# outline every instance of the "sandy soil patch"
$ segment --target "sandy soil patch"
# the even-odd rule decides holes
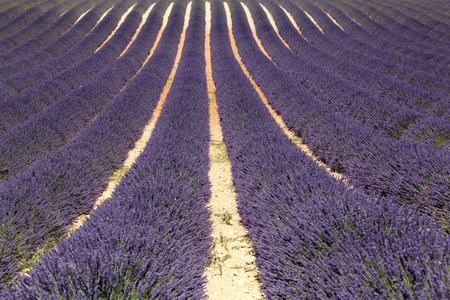
[[[92,8],[89,9],[81,15],[80,16],[65,32],[63,33],[65,34],[77,24],[86,14],[92,10]]]
[[[257,278],[258,273],[250,239],[246,230],[241,223],[241,219],[237,210],[236,195],[232,181],[231,166],[223,139],[221,126],[217,106],[214,81],[212,77],[210,43],[210,34],[211,22],[210,3],[206,1],[206,24],[205,45],[206,73],[209,99],[210,127],[211,134],[210,145],[210,166],[209,175],[212,193],[209,205],[211,212],[213,244],[212,257],[212,264],[204,271],[207,278],[206,293],[210,299],[263,299]]]

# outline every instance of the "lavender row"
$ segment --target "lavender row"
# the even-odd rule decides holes
[[[10,1],[2,3],[1,6],[2,8],[0,14],[0,27],[12,20],[19,15],[23,13],[27,10],[45,1],[46,0],[39,0],[35,1],[35,0],[24,1],[14,0],[10,0]],[[27,15],[22,15],[23,18]]]
[[[238,17],[242,8],[238,5],[233,5],[233,29],[241,56],[250,73],[266,95],[270,103],[281,115],[289,127],[300,136],[318,158],[323,161],[333,170],[341,172],[354,184],[371,193],[389,197],[402,203],[413,203],[434,213],[435,211],[445,217],[449,215],[450,182],[447,180],[450,175],[450,155],[445,151],[440,151],[430,146],[414,144],[384,137],[369,129],[338,115],[310,93],[299,83],[275,66],[259,49],[254,40],[246,20]]]
[[[364,45],[354,40],[344,32],[339,29],[341,33],[340,41],[344,41],[343,46],[320,32],[316,26],[309,20],[305,13],[288,1],[281,0],[275,0],[276,3],[289,10],[294,17],[296,22],[300,27],[303,37],[298,34],[294,34],[290,25],[279,27],[281,34],[295,52],[304,51],[312,47],[306,47],[304,39],[306,39],[314,47],[339,58],[344,59],[382,74],[393,77],[399,80],[405,81],[410,84],[419,86],[423,89],[438,93],[448,93],[450,70],[435,68],[417,68],[417,61],[410,61],[412,63],[402,64],[397,60],[393,60],[389,59],[389,54],[383,51],[379,51],[367,45]],[[274,17],[281,19],[280,22],[287,23],[286,18],[283,14],[275,13]],[[269,6],[273,1],[264,1]],[[350,47],[344,45],[349,43]],[[432,70],[436,71],[434,75]]]
[[[89,213],[95,201],[101,194],[114,170],[120,167],[126,158],[128,152],[142,133],[143,129],[156,105],[174,61],[177,47],[183,25],[184,5],[176,4],[172,10],[169,22],[154,54],[142,70],[102,113],[73,140],[65,147],[48,155],[22,173],[0,184],[1,211],[0,216],[3,226],[0,235],[0,250],[3,254],[0,258],[0,277],[3,283],[10,281],[13,275],[25,267],[24,263],[32,257],[37,249],[45,248],[48,243],[64,235],[78,216]],[[169,1],[158,1],[151,15],[167,7]],[[148,30],[159,23],[151,17],[155,22],[144,27]]]
[[[277,36],[268,22],[262,10],[256,2],[248,1],[253,13],[259,37],[263,45],[277,65],[296,78],[317,97],[328,104],[332,108],[345,116],[356,120],[367,126],[371,127],[385,135],[397,138],[403,138],[432,145],[448,147],[450,138],[450,127],[448,121],[420,114],[402,105],[406,104],[415,107],[423,113],[448,116],[445,108],[448,104],[443,96],[439,102],[431,98],[427,101],[429,105],[422,107],[425,99],[417,99],[413,93],[389,82],[384,83],[376,78],[377,73],[371,73],[350,64],[346,66],[344,62],[335,61],[325,53],[319,51],[300,38],[297,32],[290,24],[283,12],[270,1],[263,1],[265,5],[272,10],[272,15],[276,21],[280,21],[280,17],[285,17],[284,22],[277,27],[282,29],[282,35],[299,49],[300,57],[296,57],[279,41]],[[397,92],[404,90],[404,93],[390,93],[389,89],[382,93],[384,97],[380,98],[358,87],[362,86],[368,88],[375,86],[377,82]],[[343,75],[340,70],[344,71],[350,81],[346,81],[335,75]],[[335,73],[331,74],[318,68],[315,64],[325,67]],[[398,105],[389,99],[397,99]],[[245,18],[242,12],[240,17]]]
[[[87,38],[86,36],[95,28],[102,15],[108,11],[118,0],[103,1],[90,10],[82,19],[64,34],[47,46],[21,59],[14,59],[15,61],[0,67],[0,78],[8,78],[14,76],[15,74],[27,71],[30,72],[39,65],[43,65],[48,61],[62,55],[71,49],[72,52],[69,56],[73,60],[76,54],[80,53],[82,49],[91,48],[86,45],[81,49],[72,48],[81,41],[92,39],[92,37]],[[64,67],[64,63],[68,64],[70,61],[67,57],[61,58],[63,66],[59,63],[57,64],[60,69]],[[16,78],[12,80],[16,82],[21,79]],[[40,70],[42,74],[42,66],[38,69]],[[92,49],[91,52],[92,54],[95,49]],[[102,37],[101,33],[97,33]],[[12,52],[10,56],[14,56]],[[10,83],[11,87],[14,83]],[[99,41],[95,44],[98,45]]]
[[[380,82],[373,73],[365,73],[363,69],[335,61],[327,61],[327,56],[313,48],[308,51],[301,51],[301,56],[292,53],[279,39],[266,17],[265,13],[257,2],[249,0],[245,1],[250,8],[259,38],[263,46],[277,66],[295,78],[307,89],[320,100],[327,103],[329,107],[346,117],[356,120],[366,126],[370,127],[384,135],[399,138],[406,134],[408,138],[419,142],[442,146],[450,146],[450,129],[450,122],[421,115],[415,111],[404,107],[389,100],[413,95],[408,93],[388,95],[382,98],[359,87],[368,85],[361,82],[366,80],[373,85]],[[353,75],[349,78],[351,82],[340,77],[341,69],[349,75],[353,69]],[[385,82],[384,84],[392,89],[403,90],[399,87]],[[246,17],[243,11],[235,11],[244,21]],[[328,68],[332,73],[317,67],[315,63]],[[297,32],[292,28],[292,34],[299,36]],[[441,113],[444,106],[440,105]]]
[[[446,46],[436,47],[426,42],[421,41],[402,36],[408,29],[405,25],[400,29],[393,31],[374,21],[370,16],[358,9],[352,6],[354,4],[338,0],[334,1],[312,0],[313,3],[328,13],[334,18],[353,36],[376,47],[386,47],[392,51],[398,51],[403,55],[418,58],[425,62],[431,62],[448,68],[448,63],[447,58],[450,52],[446,48]],[[311,5],[316,9],[318,7]]]
[[[10,129],[0,136],[4,143],[0,145],[0,168],[3,172],[2,178],[6,178],[23,170],[44,155],[65,145],[78,134],[80,130],[84,127],[110,103],[111,99],[128,83],[144,62],[156,38],[159,28],[152,21],[159,19],[164,12],[160,11],[155,13],[153,17],[147,20],[147,24],[151,23],[152,27],[146,26],[146,30],[140,33],[128,51],[111,65],[107,67],[101,72],[87,80],[80,88],[51,104],[42,111],[36,114],[19,125]],[[127,38],[119,34],[114,37],[127,43],[136,30],[141,21],[143,15],[153,1],[145,0],[140,2],[130,14],[123,26],[129,29]]]
[[[384,12],[386,13],[390,13],[392,17],[396,19],[400,22],[408,26],[410,26],[416,30],[433,37],[437,39],[448,42],[448,32],[450,32],[450,26],[447,24],[436,19],[431,16],[424,14],[423,12],[413,8],[409,7],[407,1],[397,2],[388,1],[383,4]],[[380,4],[378,1],[376,5]],[[373,1],[372,4],[375,4]]]
[[[376,200],[368,197],[358,189],[349,191],[343,183],[334,179],[322,168],[317,166],[286,137],[272,118],[236,62],[230,49],[222,3],[213,1],[212,47],[213,73],[217,89],[217,97],[226,146],[229,152],[238,199],[238,208],[252,241],[263,291],[269,299],[358,299],[407,298],[442,298],[450,293],[448,286],[449,239],[429,217],[418,215],[413,211],[384,200]]]
[[[70,29],[81,15],[86,11],[101,1],[90,0],[79,3],[67,11],[52,24],[40,32],[33,36],[21,38],[21,41],[15,41],[9,40],[2,44],[2,50],[6,50],[0,55],[0,63],[2,66],[12,62],[12,59],[17,60],[27,56],[50,44]]]
[[[291,23],[287,16],[280,7],[270,0],[264,0],[260,2],[270,10],[282,37],[288,44],[293,51],[299,55],[310,58],[314,62],[331,70],[344,71],[343,75],[350,79],[356,75],[357,80],[350,80],[358,84],[363,83],[368,90],[373,89],[374,94],[378,90],[385,89],[383,81],[388,80],[390,85],[394,84],[401,85],[400,90],[406,89],[403,85],[410,86],[412,85],[422,93],[431,92],[427,97],[446,97],[450,95],[450,80],[427,73],[406,67],[393,64],[341,46],[325,38],[322,43],[308,42],[301,36]],[[369,77],[375,77],[379,84],[376,85],[368,84],[369,79],[364,77],[361,81],[357,78],[362,74],[368,74]],[[391,89],[387,94],[383,94],[383,97],[387,97],[392,91]],[[318,37],[325,37],[322,33]],[[356,71],[357,74],[352,74]]]
[[[29,24],[25,26],[18,31],[1,38],[0,54],[9,50],[15,46],[26,41],[32,37],[36,34],[50,25],[56,20],[68,9],[79,3],[79,1],[61,0],[54,0],[56,5],[48,10],[35,20]]]
[[[450,12],[450,8],[444,9],[446,8],[442,6],[437,4],[434,4],[428,1],[426,4],[420,3],[415,3],[411,1],[404,1],[404,6],[413,8],[426,15],[428,15],[446,24],[450,24],[448,20],[448,15],[445,14],[445,10],[447,10],[447,12]]]
[[[322,34],[301,9],[288,0],[275,0],[291,13],[296,22],[300,27],[305,38],[316,46],[335,55],[342,52],[340,49],[351,50],[355,52],[364,54],[397,66],[403,66],[410,69],[418,70],[447,78],[450,76],[450,68],[445,67],[434,63],[422,61],[418,59],[406,57],[401,54],[372,46],[362,41],[357,40],[348,34],[347,31],[354,27],[358,26],[354,21],[340,11],[335,11],[333,16],[346,31],[342,30],[327,17],[325,18],[322,13],[316,10],[311,12],[323,30],[325,30],[326,34]]]
[[[113,36],[99,51],[93,53],[104,41],[115,27],[125,11],[132,5],[134,0],[127,0],[116,6],[100,24],[84,39],[69,51],[63,55],[52,60],[36,68],[5,81],[0,90],[4,93],[0,99],[0,132],[3,133],[8,129],[19,124],[45,108],[65,95],[69,95],[80,90],[83,84],[116,61],[118,57],[127,46],[139,24],[139,20],[133,19],[130,14]],[[141,16],[141,12],[136,12]]]
[[[346,3],[342,1],[335,1],[334,4],[345,11],[349,17],[354,18],[361,26],[355,27],[354,34],[360,39],[366,39],[368,42],[379,43],[374,40],[376,40],[393,49],[398,48],[405,55],[411,55],[422,59],[432,61],[447,66],[448,64],[447,58],[450,52],[443,47],[434,47],[423,41],[418,38],[417,40],[402,36],[403,31],[405,31],[405,27],[401,32],[398,28],[396,31],[391,30],[376,22],[365,13],[353,6],[353,4]],[[314,1],[318,5],[323,6],[319,3],[324,3],[327,5],[332,5],[324,1]],[[370,39],[364,37],[364,34],[368,34]],[[403,51],[403,48],[408,50]]]
[[[450,45],[448,40],[448,33],[436,31],[434,36],[430,36],[429,32],[425,33],[423,32],[424,28],[420,22],[409,22],[409,24],[405,24],[394,19],[405,15],[392,7],[377,4],[376,1],[371,1],[363,3],[357,0],[350,3],[351,5],[363,11],[386,30],[394,32],[400,36],[412,41],[412,44],[417,44],[417,42],[434,47],[443,51],[442,53],[449,53],[447,49]],[[422,28],[419,31],[418,28]],[[440,38],[444,37],[444,39]]]
[[[26,10],[17,16],[15,16],[9,20],[8,17],[8,21],[0,26],[0,39],[4,38],[11,34],[12,34],[28,24],[33,21],[40,16],[46,11],[56,4],[53,3],[60,3],[54,0],[47,0],[42,2],[35,5],[31,3],[31,7]],[[9,18],[13,16],[8,16]]]
[[[369,44],[379,48],[386,49],[392,52],[398,52],[404,56],[416,58],[426,62],[428,61],[433,62],[439,65],[446,66],[445,60],[448,54],[445,49],[439,48],[439,49],[419,41],[415,42],[410,39],[403,37],[400,33],[389,30],[371,19],[364,13],[354,8],[349,4],[342,1],[336,1],[328,2],[319,0],[307,4],[308,9],[322,9],[328,12],[334,18],[334,14],[338,12],[342,13],[338,7],[333,6],[333,4],[340,5],[351,8],[352,13],[344,14],[344,18],[352,21],[351,24],[356,26],[345,27],[347,32],[354,37]],[[356,19],[357,25],[352,19]],[[301,0],[301,2],[306,2],[306,0]]]
[[[10,0],[6,1],[2,1],[0,4],[0,20],[1,20],[0,25],[1,25],[12,19],[15,16],[21,12],[25,11],[28,8],[32,6],[37,4],[38,3],[33,3],[33,1],[27,1],[23,2],[16,0]]]
[[[355,3],[351,3],[352,6],[366,13],[372,19],[379,24],[385,29],[396,33],[410,40],[416,40],[437,48],[443,48],[448,47],[448,41],[445,40],[446,32],[439,31],[435,28],[431,28],[420,22],[419,20],[410,18],[408,20],[406,14],[389,5],[380,4],[375,1],[370,1],[362,4],[360,1],[355,1]]]
[[[119,299],[204,299],[204,281],[203,272],[208,260],[211,243],[209,213],[206,207],[210,195],[208,176],[208,146],[209,142],[208,105],[202,40],[204,36],[204,1],[194,1],[185,45],[180,63],[173,84],[150,141],[142,154],[113,194],[70,239],[58,243],[56,250],[41,258],[41,263],[35,266],[29,277],[20,278],[15,288],[4,293],[5,299],[31,299],[38,297],[51,298],[55,297],[85,299],[110,298]]]
[[[123,14],[135,3],[134,0],[125,0],[113,8],[103,20],[84,38],[68,51],[34,68],[27,69],[22,73],[0,82],[0,102],[13,103],[18,101],[13,98],[20,99],[39,99],[44,90],[48,90],[46,98],[54,99],[60,97],[68,90],[56,83],[60,81],[73,89],[74,88],[81,85],[89,76],[93,76],[115,60],[125,48],[127,44],[127,40],[122,38],[119,41],[117,36],[127,34],[126,38],[130,39],[131,35],[128,37],[129,26],[126,26],[127,22],[134,22],[129,20],[123,23],[112,38],[103,45],[108,37],[116,27]],[[102,45],[104,46],[96,51]]]
[[[332,20],[321,10],[310,3],[299,0],[291,0],[297,5],[310,14],[325,32],[326,35],[338,43],[359,51],[368,52],[382,59],[388,59],[395,63],[406,64],[417,69],[419,68],[439,75],[439,73],[449,74],[449,68],[429,60],[434,57],[434,55],[409,49],[384,40],[368,32],[357,24],[349,17],[336,9],[331,10],[333,18],[346,30],[344,31],[332,22]]]
[[[323,4],[332,6],[335,5],[337,10],[342,9],[350,17],[356,20],[360,25],[354,33],[362,37],[362,33],[367,33],[372,37],[384,42],[387,45],[401,47],[409,49],[405,54],[412,55],[440,63],[446,66],[445,59],[448,55],[448,51],[443,46],[439,47],[428,44],[423,38],[418,37],[417,41],[408,37],[403,36],[404,32],[409,30],[405,26],[398,28],[394,31],[375,21],[364,12],[357,8],[351,3],[340,1],[334,1],[329,4],[327,2],[318,0],[313,2],[324,8]]]

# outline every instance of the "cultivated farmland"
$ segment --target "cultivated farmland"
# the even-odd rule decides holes
[[[0,0],[0,299],[450,299],[450,3],[442,0],[109,0]]]

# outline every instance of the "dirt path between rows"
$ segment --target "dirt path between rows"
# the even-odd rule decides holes
[[[237,209],[236,196],[232,180],[231,166],[223,139],[215,92],[215,86],[212,75],[210,43],[211,16],[210,3],[205,2],[206,22],[205,45],[206,72],[209,101],[210,125],[210,164],[209,177],[211,184],[211,198],[209,204],[211,213],[213,245],[211,265],[206,268],[205,275],[207,277],[206,294],[210,299],[263,299],[257,278],[258,274],[252,247],[247,231],[243,226]]]
[[[295,21],[293,17],[285,8],[280,5],[279,6],[284,12],[285,13],[292,24],[303,38],[307,41],[310,42],[304,35],[301,29]]]
[[[185,38],[186,30],[188,25],[191,6],[191,3],[189,3],[186,10],[184,27],[181,36],[176,55],[174,64],[164,87],[154,111],[149,121],[144,128],[142,136],[136,141],[134,148],[129,151],[126,159],[121,168],[117,169],[109,179],[107,187],[101,195],[97,199],[91,212],[98,208],[106,199],[110,198],[122,178],[144,150],[145,147],[150,138],[157,121],[159,117],[171,86],[181,57],[181,53]],[[173,5],[173,3],[171,3],[164,14],[162,26],[161,26],[154,44],[151,49],[148,56],[143,64],[133,78],[136,76],[153,54],[160,40],[168,21]],[[74,222],[70,229],[69,235],[83,224],[85,223],[89,215],[82,215]]]
[[[300,8],[312,22],[323,34],[325,34],[324,31],[319,25],[313,17],[306,11]]]
[[[99,51],[109,40],[116,32],[120,27],[123,22],[124,22],[126,18],[133,9],[137,4],[134,4],[124,13],[118,23],[114,29],[111,33],[103,42],[94,52],[95,53]]]
[[[142,28],[146,22],[149,15],[156,3],[153,3],[142,16],[142,20],[140,24],[135,33],[128,44],[119,56],[118,58],[119,58],[123,55],[124,55],[136,38],[140,32]]]
[[[293,51],[285,40],[280,34],[278,28],[274,19],[270,12],[264,5],[260,3],[260,5],[263,9],[270,23],[274,29],[279,38],[289,50]],[[242,2],[241,3],[242,5],[246,11],[246,12],[248,16],[250,12],[247,6]]]
[[[78,19],[63,33],[63,35],[67,33],[69,31],[82,19],[83,19],[86,14],[90,12],[93,8],[88,9],[87,11],[80,15]]]
[[[345,31],[345,29],[332,17],[329,13],[325,12],[326,15],[332,20],[334,24],[338,26],[342,31]]]
[[[144,128],[142,135],[136,142],[133,148],[128,153],[127,158],[121,167],[115,171],[108,181],[108,185],[101,195],[96,200],[91,213],[101,205],[106,200],[110,198],[120,181],[136,160],[143,151],[150,138],[156,123],[159,118],[161,111],[166,99],[174,78],[181,57],[181,53],[184,43],[186,31],[188,26],[191,7],[191,1],[187,6],[184,25],[178,46],[174,64],[155,108],[149,121]],[[159,42],[168,22],[168,19],[174,3],[172,2],[167,9],[163,17],[163,21],[154,43],[146,59],[140,68],[132,78],[133,79],[145,65],[153,54]],[[64,238],[69,238],[71,234],[85,223],[89,217],[89,215],[81,215],[73,222]],[[54,241],[39,249],[30,261],[36,264],[39,260],[39,256],[50,250],[56,246],[56,242]],[[27,275],[27,272],[31,269],[29,265],[19,273],[23,275]]]
[[[230,37],[232,49],[236,59],[240,64],[243,71],[250,81],[270,113],[276,122],[282,130],[289,138],[294,144],[304,152],[319,165],[325,168],[327,172],[335,178],[342,181],[347,182],[342,174],[333,171],[327,166],[316,158],[312,151],[308,147],[307,145],[302,142],[301,138],[297,136],[294,132],[289,129],[282,119],[272,107],[269,102],[267,98],[264,94],[261,89],[254,80],[245,66],[239,54],[238,50],[232,31],[232,23],[230,11],[227,3],[225,1],[224,3],[226,11]],[[252,17],[246,9],[247,16],[253,36],[261,50],[269,59],[271,59],[263,47],[257,35]]]

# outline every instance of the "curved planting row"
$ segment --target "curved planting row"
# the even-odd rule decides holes
[[[99,24],[101,20],[117,1],[103,1],[87,12],[80,21],[76,24],[60,37],[47,46],[21,59],[19,59],[0,67],[0,77],[3,78],[15,77],[14,82],[20,78],[13,75],[26,71],[29,72],[38,65],[42,70],[42,66],[48,61],[57,57],[59,57],[71,49],[74,52],[76,49],[72,49],[75,45],[86,38]],[[83,48],[78,50],[77,52],[89,47],[83,45]],[[2,84],[8,84],[8,83],[4,78]],[[72,57],[76,53],[72,53],[70,57]],[[65,62],[69,61],[66,56]],[[11,87],[14,83],[9,83]]]
[[[16,16],[11,16],[11,19],[5,17],[5,21],[8,20],[8,22],[6,22],[0,26],[0,38],[2,39],[11,35],[22,28],[38,18],[44,13],[53,7],[57,4],[61,2],[61,0],[48,0],[40,2],[36,5],[32,4],[32,7],[22,12]],[[7,10],[4,14],[8,14]],[[27,3],[25,1],[25,6]]]
[[[0,4],[0,25],[4,24],[5,23],[15,17],[21,12],[37,4],[36,1],[31,0],[27,1],[12,0],[8,0],[6,1],[2,1]]]
[[[294,2],[307,12],[322,26],[326,23],[328,23],[328,25],[333,24],[330,29],[334,29],[338,28],[341,32],[343,30],[335,25],[327,14],[327,12],[344,28],[347,33],[357,40],[368,44],[376,48],[388,50],[388,51],[401,54],[403,56],[414,58],[425,62],[430,61],[440,64],[434,60],[437,60],[436,55],[428,50],[427,52],[420,49],[410,48],[408,43],[398,44],[382,35],[383,34],[378,35],[370,31],[361,25],[355,17],[351,18],[345,14],[343,14],[347,19],[347,23],[342,23],[339,16],[335,17],[335,13],[341,11],[327,2],[316,2],[316,5],[306,0],[294,0]],[[441,55],[437,57],[442,60],[445,56]],[[326,28],[322,27],[328,35]],[[364,18],[368,17],[363,13]],[[328,9],[332,9],[332,11],[327,11]],[[386,34],[390,37],[389,32]],[[320,4],[320,8],[316,6]]]
[[[295,78],[320,100],[325,102],[333,109],[345,116],[356,120],[367,126],[371,127],[385,135],[397,138],[405,138],[435,145],[446,146],[440,143],[441,139],[450,140],[450,122],[429,117],[401,105],[408,104],[413,107],[417,106],[417,102],[424,102],[423,98],[415,98],[420,94],[410,86],[406,88],[398,83],[381,78],[375,73],[341,61],[335,60],[331,57],[312,49],[307,52],[303,51],[298,56],[291,52],[277,37],[259,4],[254,1],[246,1],[251,9],[251,13],[254,17],[258,37],[270,57],[277,65]],[[446,102],[429,99],[428,101],[439,106],[440,113],[444,114]],[[383,88],[381,94],[375,94],[369,88],[377,85]],[[397,99],[398,104],[389,99]],[[245,19],[245,15],[241,13],[240,17]]]
[[[213,1],[212,48],[213,70],[217,89],[217,96],[226,145],[229,150],[238,197],[240,213],[252,239],[259,267],[263,290],[268,299],[334,299],[441,298],[448,294],[448,261],[449,239],[430,218],[418,215],[408,209],[383,200],[377,200],[368,197],[357,189],[350,192],[343,183],[334,179],[305,155],[282,133],[241,71],[231,52],[224,12],[221,1]],[[245,38],[237,33],[237,41]],[[228,1],[232,6],[239,5]]]
[[[433,37],[448,42],[450,26],[443,22],[426,14],[422,11],[409,7],[406,2],[401,4],[396,2],[388,1],[384,3],[377,2],[372,3],[375,5],[381,5],[383,7],[383,11],[403,24],[413,27],[416,30]]]
[[[445,8],[442,5],[436,6],[437,5],[430,2],[428,2],[424,5],[423,3],[414,3],[410,1],[403,1],[403,8],[407,8],[411,7],[411,8],[420,12],[427,16],[430,16],[444,23],[450,25],[450,23],[448,20],[448,13],[446,16],[445,12]],[[450,8],[447,8],[447,12],[450,12]],[[414,17],[416,17],[415,14]]]
[[[348,16],[358,22],[358,26],[353,27],[352,35],[364,40],[367,42],[379,47],[379,46],[388,47],[394,51],[398,51],[404,55],[415,57],[427,61],[432,61],[438,64],[447,65],[446,59],[447,61],[448,51],[444,48],[437,48],[419,40],[416,41],[410,38],[403,36],[395,31],[390,30],[382,25],[376,22],[363,12],[346,3],[342,3],[342,1],[337,1],[331,5],[327,2],[319,0],[314,2],[323,9],[331,8],[330,15],[333,16],[341,7],[346,12]]]
[[[139,35],[129,50],[121,57],[112,64],[96,75],[90,78],[79,88],[50,104],[44,109],[19,125],[5,132],[2,136],[4,144],[0,145],[0,167],[3,171],[3,179],[19,172],[44,155],[65,145],[85,126],[108,105],[113,97],[128,83],[140,68],[144,62],[156,37],[159,28],[153,27],[152,30]],[[128,19],[124,24],[128,38],[116,33],[110,41],[116,45],[123,41],[119,53],[123,50],[135,32],[141,20],[143,14],[149,7],[152,0],[144,0],[138,4],[130,14]]]
[[[24,99],[24,97],[39,98],[40,93],[44,90],[53,90],[58,91],[58,87],[54,82],[61,81],[65,81],[74,88],[81,85],[87,77],[96,74],[103,68],[114,61],[125,47],[127,40],[123,39],[118,43],[115,40],[119,38],[109,39],[105,45],[104,43],[113,32],[118,36],[126,34],[125,38],[129,38],[129,28],[121,23],[122,17],[126,15],[134,4],[137,4],[132,0],[126,0],[114,7],[106,16],[87,36],[77,43],[68,51],[33,68],[25,69],[23,73],[14,76],[1,82],[0,90],[1,94],[0,101],[5,103],[18,102],[12,99]],[[61,87],[59,87],[63,91],[53,96],[56,97],[63,95],[66,90]],[[101,45],[103,47],[98,50]]]
[[[412,41],[411,44],[420,45],[420,46],[425,45],[433,47],[432,51],[438,53],[440,52],[448,54],[448,47],[450,46],[448,38],[448,32],[441,32],[437,30],[430,32],[431,30],[416,20],[411,20],[408,25],[398,21],[394,18],[399,18],[403,21],[404,14],[392,7],[391,6],[381,5],[374,1],[362,2],[358,0],[351,2],[351,5],[366,13],[366,15],[385,28],[385,30],[395,32],[397,37],[399,36],[403,37],[407,40]]]
[[[430,99],[426,101],[422,98],[416,98],[417,94],[412,86],[405,88],[400,83],[390,81],[376,73],[342,61],[336,60],[319,51],[303,40],[301,51],[297,52],[300,57],[295,56],[278,40],[277,36],[257,3],[248,1],[255,17],[256,28],[263,45],[275,63],[298,80],[313,94],[332,108],[340,113],[376,130],[385,135],[391,137],[410,140],[446,148],[450,139],[450,124],[446,119],[448,115],[446,108],[448,104],[444,96],[440,101]],[[370,89],[378,84],[385,91],[378,94],[373,94],[377,89]],[[431,117],[425,113],[434,114],[429,111],[435,111],[434,115],[443,115],[445,119]],[[299,34],[291,27],[291,36]],[[326,68],[333,73],[326,72],[316,65]],[[420,111],[412,110],[407,106],[415,108]],[[270,5],[269,0],[263,3]]]
[[[208,145],[209,141],[208,110],[203,48],[201,41],[204,37],[204,2],[195,0],[180,63],[172,86],[151,139],[144,151],[130,170],[111,198],[95,212],[85,224],[67,240],[59,242],[56,250],[41,258],[41,262],[27,277],[22,277],[14,289],[4,293],[5,299],[45,297],[57,297],[79,299],[113,298],[118,299],[203,299],[203,279],[202,274],[208,260],[211,239],[209,235],[209,215],[206,204],[210,195],[208,177]],[[60,265],[68,266],[62,271]]]
[[[384,43],[393,49],[406,49],[399,51],[404,55],[416,57],[426,63],[432,63],[436,66],[444,66],[448,69],[448,56],[449,54],[448,45],[444,45],[440,48],[432,47],[428,42],[420,42],[418,38],[411,38],[401,36],[407,29],[394,31],[387,29],[360,10],[356,9],[348,3],[338,0],[330,2],[325,2],[321,0],[314,0],[313,2],[329,13],[331,17],[336,17],[340,24],[344,24],[355,36],[368,41],[366,42]],[[373,45],[379,48],[380,45]],[[408,28],[406,25],[401,26]],[[415,36],[419,35],[416,32]]]
[[[14,62],[10,59],[18,60],[31,54],[53,42],[53,41],[59,37],[72,27],[79,17],[86,11],[99,2],[98,0],[93,0],[89,1],[86,1],[79,4],[69,10],[60,17],[52,24],[40,32],[33,36],[27,37],[21,36],[22,41],[16,41],[12,44],[11,40],[2,42],[3,53],[0,56],[0,61],[2,66],[12,62]]]
[[[46,1],[44,0],[33,0],[25,1],[15,0],[11,0],[3,3],[0,5],[6,9],[1,9],[0,16],[0,25],[2,28],[4,24],[8,23],[15,18],[19,16],[25,19],[32,18],[33,14],[35,14],[38,9],[33,7]],[[25,11],[32,9],[28,12]],[[25,12],[27,13],[23,14]]]
[[[46,249],[46,245],[64,234],[77,217],[90,211],[104,188],[108,179],[126,158],[127,152],[139,137],[159,97],[174,60],[183,24],[184,5],[175,5],[164,34],[153,55],[143,69],[103,112],[72,141],[65,147],[44,157],[19,175],[0,184],[0,196],[2,207],[0,215],[2,227],[0,238],[0,266],[2,283],[6,283],[19,271],[28,264],[29,259],[35,254],[37,249]],[[168,5],[167,1],[160,1],[148,18],[155,23],[148,23],[144,28],[144,35],[155,36],[159,27],[154,25],[162,22],[162,15]]]
[[[80,2],[81,1],[65,0],[54,0],[56,5],[44,13],[39,17],[32,22],[22,28],[16,32],[12,32],[5,35],[0,33],[1,41],[0,53],[3,53],[11,49],[21,43],[26,41],[50,25],[63,15],[63,18],[67,10],[68,10]],[[20,19],[20,17],[15,19],[15,20]]]
[[[105,18],[103,23],[98,26],[87,39],[62,56],[16,78],[10,83],[18,85],[12,87],[8,85],[8,89],[16,89],[22,85],[33,85],[30,87],[22,90],[18,93],[0,100],[1,125],[0,129],[2,133],[26,120],[65,95],[69,95],[81,89],[84,83],[115,62],[125,48],[132,37],[140,21],[129,18],[118,28],[113,37],[96,52],[111,32],[118,24],[120,18],[132,9],[133,0],[131,0],[117,6],[117,11],[111,12],[111,18]],[[83,46],[88,46],[76,56],[76,51]],[[63,61],[66,57],[69,67],[59,70],[66,65]],[[42,82],[38,79],[50,77]],[[75,54],[71,59],[70,54]],[[70,67],[71,63],[76,64]]]
[[[307,11],[315,20],[325,32],[326,36],[335,42],[349,48],[378,57],[378,58],[389,61],[393,63],[406,65],[415,69],[419,69],[424,71],[433,73],[439,76],[450,76],[450,68],[427,60],[429,56],[423,58],[407,55],[409,51],[402,51],[396,45],[388,44],[364,31],[358,24],[345,14],[333,11],[333,18],[343,27],[345,31],[338,27],[325,13],[314,6],[309,5]],[[301,9],[293,5],[287,0],[281,0],[286,7],[293,16],[301,28],[300,22],[306,22],[308,26],[305,34],[312,34],[311,38],[315,39],[318,31],[306,15],[302,9],[306,9],[304,4]],[[421,51],[419,57],[424,55]],[[297,0],[291,0],[298,4]]]
[[[221,287],[211,287],[206,266],[221,269],[220,259],[234,264],[234,252],[247,251],[244,257],[255,255],[261,289],[268,299],[445,299],[450,297],[450,152],[450,106],[450,69],[448,57],[448,4],[441,0],[433,0],[426,4],[416,0],[404,0],[404,12],[400,2],[375,0],[209,0],[212,12],[210,40],[213,77],[224,141],[229,155],[239,212],[255,251],[237,247],[224,256],[212,251],[215,241],[227,250],[227,235],[211,238],[209,163],[210,136],[208,91],[205,70],[205,0],[167,0],[34,0],[30,1],[0,0],[0,256],[0,299],[204,299],[211,288],[219,290],[231,284],[247,285],[237,274]],[[226,228],[238,222],[225,214],[216,214]],[[254,268],[244,258],[234,268]],[[341,173],[347,181],[336,180],[327,170]],[[127,163],[137,156],[131,168]],[[141,149],[145,137],[151,137]]]
[[[272,1],[266,0],[260,2],[265,5],[270,11],[279,29],[280,34],[289,45],[293,51],[300,55],[310,57],[319,65],[326,66],[330,64],[329,60],[338,65],[328,67],[337,69],[341,65],[347,66],[351,68],[354,67],[360,72],[377,78],[382,81],[396,79],[398,84],[418,87],[421,92],[428,91],[446,96],[450,94],[450,81],[444,78],[408,67],[391,63],[341,46],[326,39],[322,44],[311,43],[301,36],[282,9]],[[369,89],[371,86],[367,84],[368,79],[362,81]],[[318,38],[325,37],[321,33]],[[403,85],[401,89],[406,89]]]
[[[390,197],[400,202],[413,203],[443,215],[445,221],[450,214],[450,183],[448,179],[450,175],[450,157],[448,152],[437,150],[430,146],[414,144],[384,137],[369,129],[338,115],[309,92],[298,82],[276,67],[259,49],[254,40],[248,24],[239,5],[233,5],[232,15],[234,23],[233,29],[242,59],[257,83],[267,96],[271,104],[281,115],[289,127],[304,140],[318,158],[323,161],[334,170],[341,172],[353,183],[372,193]]]

